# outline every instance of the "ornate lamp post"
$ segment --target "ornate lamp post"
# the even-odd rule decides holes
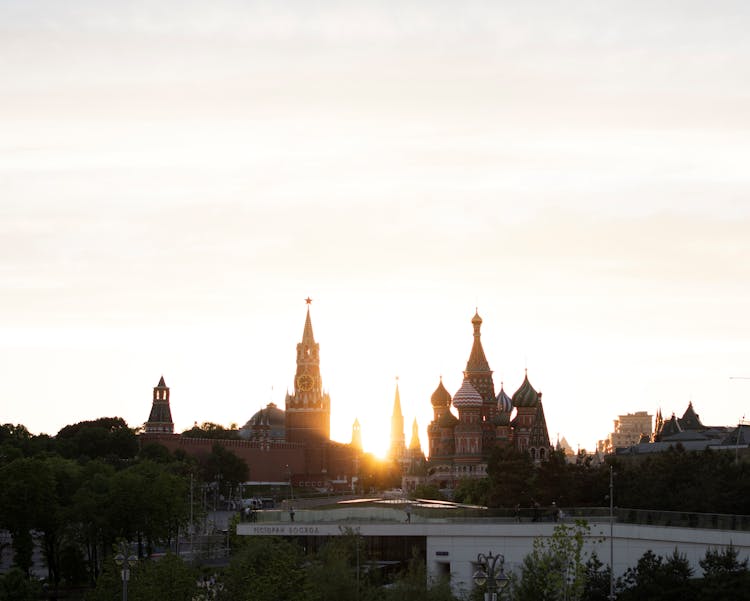
[[[123,601],[128,601],[128,584],[130,577],[130,570],[137,562],[137,557],[132,554],[126,557],[127,547],[123,545],[120,552],[114,557],[116,565],[121,568],[121,575],[123,586]]]
[[[509,579],[504,570],[504,555],[500,554],[494,556],[491,552],[486,555],[482,553],[478,553],[477,560],[479,567],[473,576],[474,583],[480,587],[486,585],[486,591],[484,594],[484,601],[497,601],[498,595],[498,591],[502,591],[509,583]]]

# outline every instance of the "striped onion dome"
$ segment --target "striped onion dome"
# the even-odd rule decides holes
[[[482,406],[482,397],[477,391],[468,379],[465,378],[460,388],[455,394],[453,398],[453,405],[457,408],[461,409],[477,407],[478,408]]]
[[[511,413],[513,406],[511,398],[507,395],[501,384],[501,389],[497,396],[497,408],[498,412],[503,413]]]
[[[539,403],[539,393],[532,387],[526,374],[523,382],[521,386],[514,394],[512,398],[513,404],[516,407],[536,407]]]

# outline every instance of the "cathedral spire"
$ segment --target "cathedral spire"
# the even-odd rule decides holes
[[[481,334],[480,330],[483,321],[477,311],[472,319],[474,341],[466,368],[466,375],[479,372],[490,372],[489,364],[486,358],[481,342]]]
[[[482,416],[485,421],[489,420],[494,417],[496,400],[492,375],[492,371],[490,368],[481,343],[481,326],[483,321],[476,310],[474,317],[471,320],[473,328],[473,343],[469,358],[464,373],[464,377],[469,379],[474,387],[482,398],[483,402],[486,406],[482,409]]]

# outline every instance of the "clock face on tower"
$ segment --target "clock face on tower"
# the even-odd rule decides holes
[[[297,377],[296,383],[299,390],[304,392],[308,392],[313,389],[314,381],[312,377],[308,374],[304,374]]]

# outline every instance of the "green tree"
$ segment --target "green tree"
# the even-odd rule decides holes
[[[131,568],[128,586],[129,598],[138,601],[191,601],[199,594],[197,570],[187,564],[179,557],[173,554],[168,554],[157,560],[143,559]],[[120,569],[110,557],[97,581],[95,588],[86,594],[86,601],[110,601],[121,598],[123,585],[120,575]]]
[[[113,513],[113,483],[116,473],[112,466],[99,460],[87,462],[83,469],[81,486],[75,492],[71,509],[71,520],[76,530],[76,538],[83,549],[91,585],[95,582],[99,574],[104,557],[108,554],[116,539],[116,523],[120,518]]]
[[[74,459],[102,459],[111,462],[118,462],[133,458],[137,455],[138,445],[134,431],[128,427],[124,419],[117,417],[103,417],[95,420],[85,421],[66,426],[59,431],[56,437],[58,452],[64,457]]]
[[[583,562],[584,557],[583,546],[585,537],[589,531],[588,525],[583,521],[577,521],[574,525],[560,524],[556,526],[551,537],[538,537],[534,542],[532,552],[523,559],[520,579],[513,584],[513,598],[519,601],[575,601],[581,598],[585,585],[586,568]]]
[[[40,588],[38,583],[28,579],[25,573],[20,568],[13,568],[4,575],[0,575],[0,601],[34,601],[39,598]]]
[[[198,593],[198,571],[184,562],[181,558],[174,554],[169,553],[160,559],[143,561],[134,572],[133,593],[133,598],[144,601],[191,601]]]
[[[750,599],[750,573],[748,569],[748,558],[739,562],[737,549],[731,545],[722,550],[708,549],[705,556],[699,563],[704,572],[703,580],[701,584],[701,594],[702,598],[718,601],[742,601]]]
[[[486,478],[479,479],[473,478],[463,478],[458,483],[454,489],[453,494],[453,500],[460,503],[475,505],[487,505],[489,501],[491,482]]]
[[[240,483],[249,480],[249,469],[245,461],[218,443],[213,445],[211,453],[200,460],[203,480],[207,482],[215,482],[218,487],[218,494],[228,496],[231,490],[235,490]]]
[[[610,585],[610,567],[603,565],[594,551],[586,562],[585,567],[585,580],[584,589],[581,597],[581,601],[609,601]]]
[[[304,572],[302,566],[303,558],[301,549],[293,543],[280,539],[263,537],[263,539],[249,539],[233,556],[223,575],[223,588],[219,593],[219,600],[224,601],[298,601],[303,599]]]
[[[535,492],[531,489],[532,483],[531,479],[534,469],[534,465],[527,453],[509,447],[494,449],[488,461],[488,476],[491,486],[487,503],[489,506],[511,508],[518,506],[524,507],[532,505]]]
[[[236,426],[227,428],[221,425],[210,422],[203,422],[200,426],[196,424],[191,428],[182,432],[182,436],[193,438],[222,439],[223,440],[235,440],[240,439],[239,431]]]
[[[47,514],[53,511],[55,482],[52,472],[44,461],[34,458],[19,458],[0,468],[0,525],[8,530],[12,536],[15,563],[24,573],[28,574],[32,565],[32,556],[34,544],[32,531],[41,527],[41,519]]]
[[[436,581],[429,581],[424,561],[415,555],[410,561],[407,569],[399,574],[392,587],[384,589],[384,595],[377,597],[386,601],[456,601],[447,578],[443,578]]]
[[[48,505],[41,509],[36,521],[36,528],[42,532],[42,545],[47,565],[49,582],[56,591],[62,579],[61,560],[64,550],[66,558],[66,568],[69,575],[73,576],[77,569],[72,564],[75,557],[75,531],[73,527],[74,505],[75,494],[81,483],[82,469],[76,462],[56,456],[45,459],[44,463],[52,482],[52,488]]]
[[[362,601],[377,598],[375,594],[374,580],[378,575],[370,567],[363,538],[351,529],[347,529],[339,536],[331,538],[320,550],[312,561],[305,568],[305,599],[316,601],[325,601],[331,599],[358,599]]]
[[[31,441],[33,437],[26,427],[20,424],[15,425],[7,423],[0,425],[0,466],[4,463],[8,463],[14,459],[30,455]]]
[[[691,582],[692,570],[686,558],[675,549],[672,555],[665,560],[662,556],[656,556],[650,549],[640,558],[636,566],[627,570],[625,574],[618,582],[619,595],[617,600],[624,601],[639,601],[643,599],[658,601],[690,601],[697,598],[696,587]]]
[[[409,496],[413,499],[445,500],[437,486],[428,484],[421,484],[415,487],[413,494]]]
[[[138,555],[150,554],[156,544],[168,544],[175,538],[180,527],[186,525],[189,519],[189,507],[188,484],[184,477],[173,474],[167,466],[144,460],[124,470],[115,473],[112,482],[110,498],[109,514],[115,535],[125,540],[138,542]]]

